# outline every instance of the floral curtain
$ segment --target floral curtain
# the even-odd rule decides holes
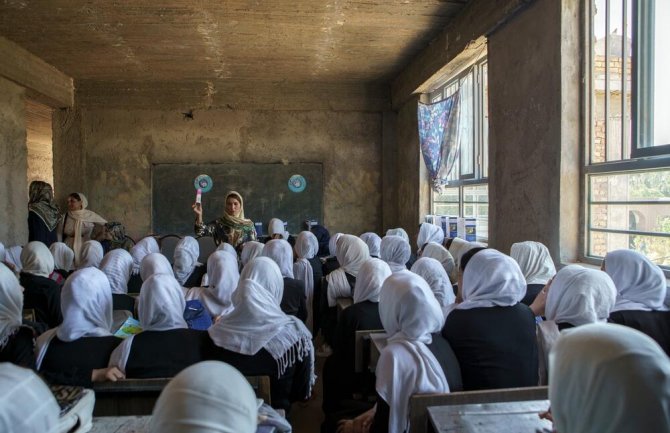
[[[429,104],[418,103],[419,140],[424,161],[429,172],[431,183],[434,190],[439,192],[453,168],[459,152],[459,132],[460,90],[443,100]]]

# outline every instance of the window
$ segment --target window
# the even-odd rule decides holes
[[[670,2],[663,0],[594,0],[590,6],[590,46],[588,68],[590,79],[589,99],[588,150],[585,178],[587,195],[586,218],[586,259],[601,259],[608,251],[625,248],[639,251],[661,266],[670,269],[670,79],[670,51],[662,49],[670,44]]]
[[[446,179],[446,184],[441,193],[432,192],[431,214],[467,217],[475,217],[477,221],[477,240],[488,242],[488,98],[487,63],[485,58],[479,60],[464,71],[451,78],[429,95],[432,103],[447,97],[459,90],[461,99],[459,128],[460,132],[460,151],[453,170]]]

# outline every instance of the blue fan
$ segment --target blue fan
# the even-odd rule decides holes
[[[205,174],[201,174],[195,178],[194,182],[194,186],[196,190],[200,189],[204,193],[208,192],[212,189],[213,185],[213,181],[210,176]]]
[[[306,187],[307,183],[305,178],[301,175],[295,174],[296,175],[292,175],[288,181],[288,186],[291,191],[296,193],[304,191]]]

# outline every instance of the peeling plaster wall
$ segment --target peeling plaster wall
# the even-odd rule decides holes
[[[26,177],[27,169],[27,155],[25,117],[24,89],[4,79],[0,78],[0,202],[3,212],[0,222],[0,241],[7,246],[26,243],[28,238],[27,217],[27,181]]]
[[[381,230],[381,182],[382,112],[282,111],[251,111],[218,109],[194,111],[194,120],[185,120],[179,111],[105,109],[96,109],[64,110],[54,115],[54,147],[57,196],[61,201],[72,191],[83,191],[89,199],[89,207],[107,219],[125,222],[129,235],[139,237],[151,231],[151,163],[278,162],[322,162],[324,167],[324,222],[332,233],[339,231],[357,234]],[[208,215],[205,208],[205,219],[213,219],[216,215]]]

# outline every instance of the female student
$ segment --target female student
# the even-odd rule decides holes
[[[520,303],[526,288],[525,280],[519,266],[512,258],[492,249],[473,249],[460,258],[462,281],[458,284],[463,300],[447,317],[442,334],[449,342],[459,361],[465,390],[492,389],[514,387],[535,386],[538,381],[538,358],[534,315],[526,305]]]
[[[278,265],[283,277],[284,284],[281,305],[282,310],[286,313],[297,317],[304,322],[307,318],[306,295],[304,283],[300,280],[295,279],[293,273],[293,253],[289,242],[282,239],[274,239],[267,242],[263,250],[262,256],[270,258]]]
[[[194,287],[188,290],[186,296],[186,300],[199,300],[203,305],[211,317],[215,318],[226,314],[233,310],[232,299],[232,295],[240,279],[236,257],[225,251],[220,250],[212,253],[208,259],[207,267],[208,271],[208,287]]]
[[[432,242],[430,242],[423,248],[421,257],[433,258],[439,261],[446,272],[452,284],[457,282],[458,274],[458,269],[455,264],[454,258],[446,248],[439,244]]]
[[[444,233],[441,227],[433,224],[424,222],[420,224],[419,233],[417,239],[417,253],[420,254],[423,248],[426,244],[430,242],[434,242],[441,245],[444,240]]]
[[[667,290],[667,284],[662,270],[643,255],[631,250],[618,250],[607,253],[603,263],[603,270],[607,272],[613,280],[617,290],[617,301],[611,312],[609,321],[634,328],[645,333],[655,340],[664,349],[666,353],[670,354],[670,314],[664,304]]]
[[[300,320],[283,312],[279,306],[282,298],[283,282],[279,268],[271,259],[260,257],[249,262],[243,271],[237,288],[233,295],[234,308],[232,312],[224,316],[211,327],[208,332],[217,349],[212,358],[229,363],[246,375],[268,375],[271,380],[272,406],[288,411],[292,402],[309,398],[315,380],[314,369],[314,351],[311,334]]]
[[[561,336],[550,356],[550,369],[549,392],[554,428],[557,433],[575,433],[596,432],[603,433],[670,432],[670,361],[661,348],[651,338],[636,330],[619,325],[598,323],[585,325]]]
[[[365,242],[368,247],[369,251],[371,257],[376,258],[380,258],[380,251],[382,238],[374,232],[367,232],[360,235],[361,240]]]
[[[55,378],[56,383],[90,387],[92,382],[118,379],[124,376],[117,368],[107,368],[109,356],[122,340],[111,335],[112,317],[112,299],[110,285],[104,273],[96,268],[89,267],[74,272],[68,279],[63,287],[61,301],[63,313],[63,324],[44,333],[38,338],[36,352],[36,366],[38,371],[47,373],[50,377],[67,376],[62,382]]]
[[[213,348],[207,332],[189,329],[183,317],[186,302],[180,285],[172,275],[157,274],[148,278],[143,284],[138,301],[138,314],[142,332],[127,338],[112,352],[109,361],[109,367],[115,366],[129,378],[173,377],[183,369],[205,359]]]
[[[162,253],[152,253],[145,256],[141,264],[139,273],[142,281],[146,281],[150,277],[155,274],[166,274],[174,276],[172,268],[167,258]]]
[[[34,337],[32,328],[22,326],[23,294],[18,280],[12,271],[0,262],[0,362],[10,362],[28,368],[34,368]]]
[[[243,202],[242,196],[238,192],[230,191],[226,196],[226,208],[223,216],[211,222],[205,224],[202,219],[203,211],[202,206],[199,202],[193,205],[193,209],[196,215],[195,230],[196,236],[212,236],[217,244],[224,242],[228,242],[237,249],[245,242],[256,240],[256,234],[254,222],[245,218]]]
[[[330,238],[331,238],[329,231],[323,226],[318,224],[316,225],[310,225],[309,229],[316,237],[318,241],[319,245],[319,249],[316,257],[325,257],[330,254],[329,247]]]
[[[448,275],[441,263],[434,259],[427,257],[422,257],[416,261],[412,267],[411,271],[424,279],[428,284],[446,317],[451,310],[455,307],[455,294]]]
[[[305,286],[306,304],[308,315],[306,323],[308,328],[311,330],[315,329],[313,325],[315,307],[314,300],[314,292],[321,290],[322,269],[320,260],[316,256],[319,247],[317,238],[310,231],[303,231],[297,237],[294,247],[295,254],[297,258],[293,265],[293,270],[294,278],[303,282]]]
[[[522,301],[525,305],[531,305],[540,291],[557,272],[550,254],[546,246],[541,243],[532,241],[526,241],[513,244],[510,251],[510,256],[518,263],[526,281],[527,287],[526,293]]]
[[[244,244],[242,251],[240,255],[240,263],[242,267],[243,267],[252,260],[257,257],[261,255],[263,250],[264,244],[257,241],[251,241]]]
[[[271,239],[282,239],[288,241],[290,236],[289,232],[285,230],[285,226],[283,221],[278,218],[272,218],[268,224],[268,234]]]
[[[380,253],[380,258],[388,264],[392,272],[397,272],[407,270],[406,262],[407,264],[409,262],[411,255],[411,248],[409,243],[401,237],[397,236],[386,236],[381,240]]]
[[[128,284],[132,272],[133,262],[132,256],[125,249],[115,249],[106,254],[101,263],[100,268],[108,278],[112,292],[113,310],[123,310],[130,311],[134,316],[135,312],[135,299],[127,295],[128,291]]]
[[[59,208],[53,201],[53,190],[50,184],[42,181],[32,181],[29,188],[28,221],[29,241],[39,241],[43,243],[48,247],[53,243],[56,242],[58,237],[57,228],[62,216]]]
[[[42,242],[34,241],[27,244],[21,252],[21,260],[23,268],[20,274],[20,282],[24,290],[24,309],[34,309],[36,322],[44,323],[50,328],[58,326],[62,320],[60,296],[61,298],[61,286],[49,277],[54,269],[54,261],[50,251]]]
[[[87,209],[88,205],[88,199],[81,193],[72,193],[67,197],[68,211],[65,216],[60,230],[61,240],[69,246],[74,251],[75,257],[75,264],[79,263],[83,243],[91,239],[91,235],[96,224],[105,224],[107,221],[96,213]]]
[[[142,284],[142,280],[140,274],[140,269],[142,261],[148,254],[161,252],[157,240],[152,236],[147,236],[139,241],[138,243],[131,248],[130,253],[133,259],[133,269],[131,277],[128,284],[128,291],[131,293],[139,293]]]
[[[87,267],[92,267],[99,268],[101,262],[104,256],[104,251],[102,245],[98,241],[92,240],[84,242],[81,248],[81,252],[75,268],[80,269]]]
[[[206,272],[207,268],[198,262],[200,252],[198,243],[196,239],[190,236],[186,236],[180,239],[175,248],[174,255],[173,271],[176,279],[183,287],[188,288],[199,286],[203,276]]]
[[[54,242],[49,248],[50,251],[54,259],[54,271],[61,276],[63,281],[70,275],[73,270],[74,258],[74,252],[65,243],[59,242]]]

